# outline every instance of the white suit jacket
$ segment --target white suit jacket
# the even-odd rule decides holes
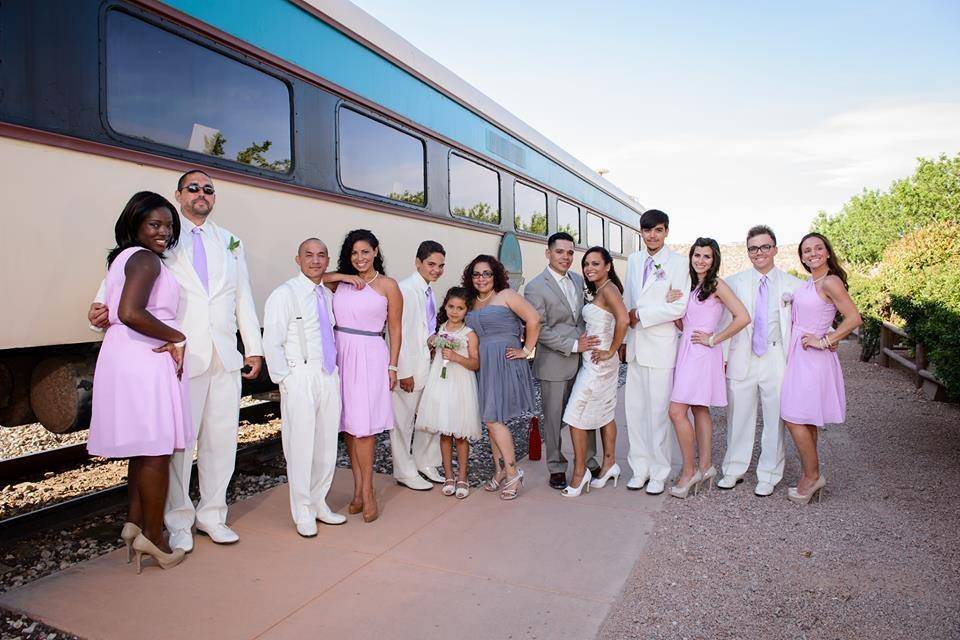
[[[226,371],[239,371],[243,366],[243,356],[237,349],[236,334],[239,328],[247,356],[263,356],[263,351],[259,324],[244,256],[244,247],[242,243],[231,252],[228,247],[234,236],[227,230],[208,220],[204,224],[204,229],[215,241],[215,245],[221,251],[224,268],[218,279],[209,282],[209,293],[204,289],[192,265],[192,257],[182,241],[166,255],[164,263],[172,272],[181,288],[177,319],[188,341],[186,349],[186,367],[189,377],[196,377],[206,372],[210,365],[215,348]],[[102,282],[95,301],[103,303],[104,299],[104,285]]]
[[[628,310],[635,307],[639,324],[627,332],[627,362],[636,362],[642,366],[653,368],[674,368],[678,345],[678,330],[673,321],[682,317],[685,312],[691,288],[688,260],[664,246],[654,258],[654,265],[659,264],[663,274],[658,277],[656,265],[644,286],[643,281],[644,266],[649,253],[644,249],[629,255],[625,282],[624,302]],[[679,300],[669,303],[665,300],[669,288],[677,289],[684,294]]]
[[[398,283],[403,299],[401,346],[398,359],[398,379],[414,377],[414,389],[423,389],[430,367],[430,353],[426,342],[430,335],[426,327],[426,293],[427,283],[417,271]],[[443,296],[434,288],[433,293],[438,312],[443,300]]]
[[[791,306],[782,301],[783,293],[791,294],[802,285],[803,281],[775,267],[768,274],[768,294],[776,300],[779,311],[779,322],[781,333],[778,348],[782,349],[785,358],[789,344],[792,320]],[[723,344],[724,357],[727,363],[726,370],[727,377],[733,380],[743,380],[747,375],[750,355],[752,351],[753,326],[752,322]],[[755,269],[750,268],[728,277],[725,281],[753,317],[755,301],[760,275]],[[731,314],[725,310],[720,326],[725,326],[732,318]]]

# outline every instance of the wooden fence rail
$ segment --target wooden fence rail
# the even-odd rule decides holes
[[[924,345],[919,342],[911,340],[907,333],[899,327],[885,322],[881,326],[880,341],[879,364],[884,367],[889,368],[893,362],[913,373],[915,387],[921,390],[928,399],[935,400],[946,400],[946,391],[942,382],[928,369],[929,363]],[[912,360],[905,355],[909,348],[901,343],[913,344],[914,350],[914,356]]]

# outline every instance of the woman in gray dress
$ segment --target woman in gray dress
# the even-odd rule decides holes
[[[463,272],[462,285],[469,292],[467,324],[478,335],[480,364],[478,384],[481,419],[487,426],[495,468],[494,474],[484,487],[488,491],[500,491],[500,499],[511,500],[516,498],[523,479],[523,471],[517,467],[512,435],[504,422],[535,409],[532,376],[527,359],[537,343],[540,321],[536,309],[509,287],[506,271],[498,260],[488,255],[479,255],[468,264]]]

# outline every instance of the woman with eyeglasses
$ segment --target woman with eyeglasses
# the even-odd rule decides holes
[[[478,335],[480,364],[478,382],[481,419],[487,426],[495,470],[484,489],[491,492],[499,491],[501,500],[512,500],[518,497],[523,478],[523,471],[517,467],[513,438],[505,423],[509,420],[534,410],[534,399],[532,377],[527,359],[538,341],[540,319],[534,307],[509,287],[506,270],[495,257],[480,254],[463,269],[462,284],[469,294],[466,324]]]

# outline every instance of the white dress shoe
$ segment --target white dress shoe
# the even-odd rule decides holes
[[[640,476],[634,475],[627,483],[627,488],[631,490],[638,490],[642,489],[647,482],[648,478],[647,476]]]
[[[318,529],[315,520],[304,520],[296,523],[296,526],[298,534],[303,537],[315,537],[318,533]]]
[[[739,483],[743,481],[742,476],[729,475],[725,474],[717,483],[717,487],[721,489],[732,489]]]
[[[208,528],[201,527],[198,523],[196,532],[209,536],[214,543],[224,545],[233,544],[239,541],[239,536],[234,531],[224,524],[218,524]]]
[[[171,549],[181,549],[188,553],[193,550],[193,538],[190,528],[184,529],[174,529],[169,531],[168,542]]]
[[[433,484],[430,482],[418,476],[414,477],[408,478],[396,478],[398,484],[402,485],[414,490],[421,491],[429,490],[433,488]]]
[[[775,486],[774,484],[766,482],[758,482],[756,486],[754,491],[755,495],[762,497],[766,497],[771,495],[774,492]]]
[[[317,512],[316,520],[328,525],[340,525],[345,523],[347,519],[343,514],[336,513],[331,510]]]
[[[658,495],[664,492],[664,482],[651,479],[647,482],[645,491],[649,495]]]
[[[436,468],[432,467],[427,467],[418,469],[419,473],[426,477],[430,481],[434,483],[440,484],[444,482],[444,477],[437,472]]]

